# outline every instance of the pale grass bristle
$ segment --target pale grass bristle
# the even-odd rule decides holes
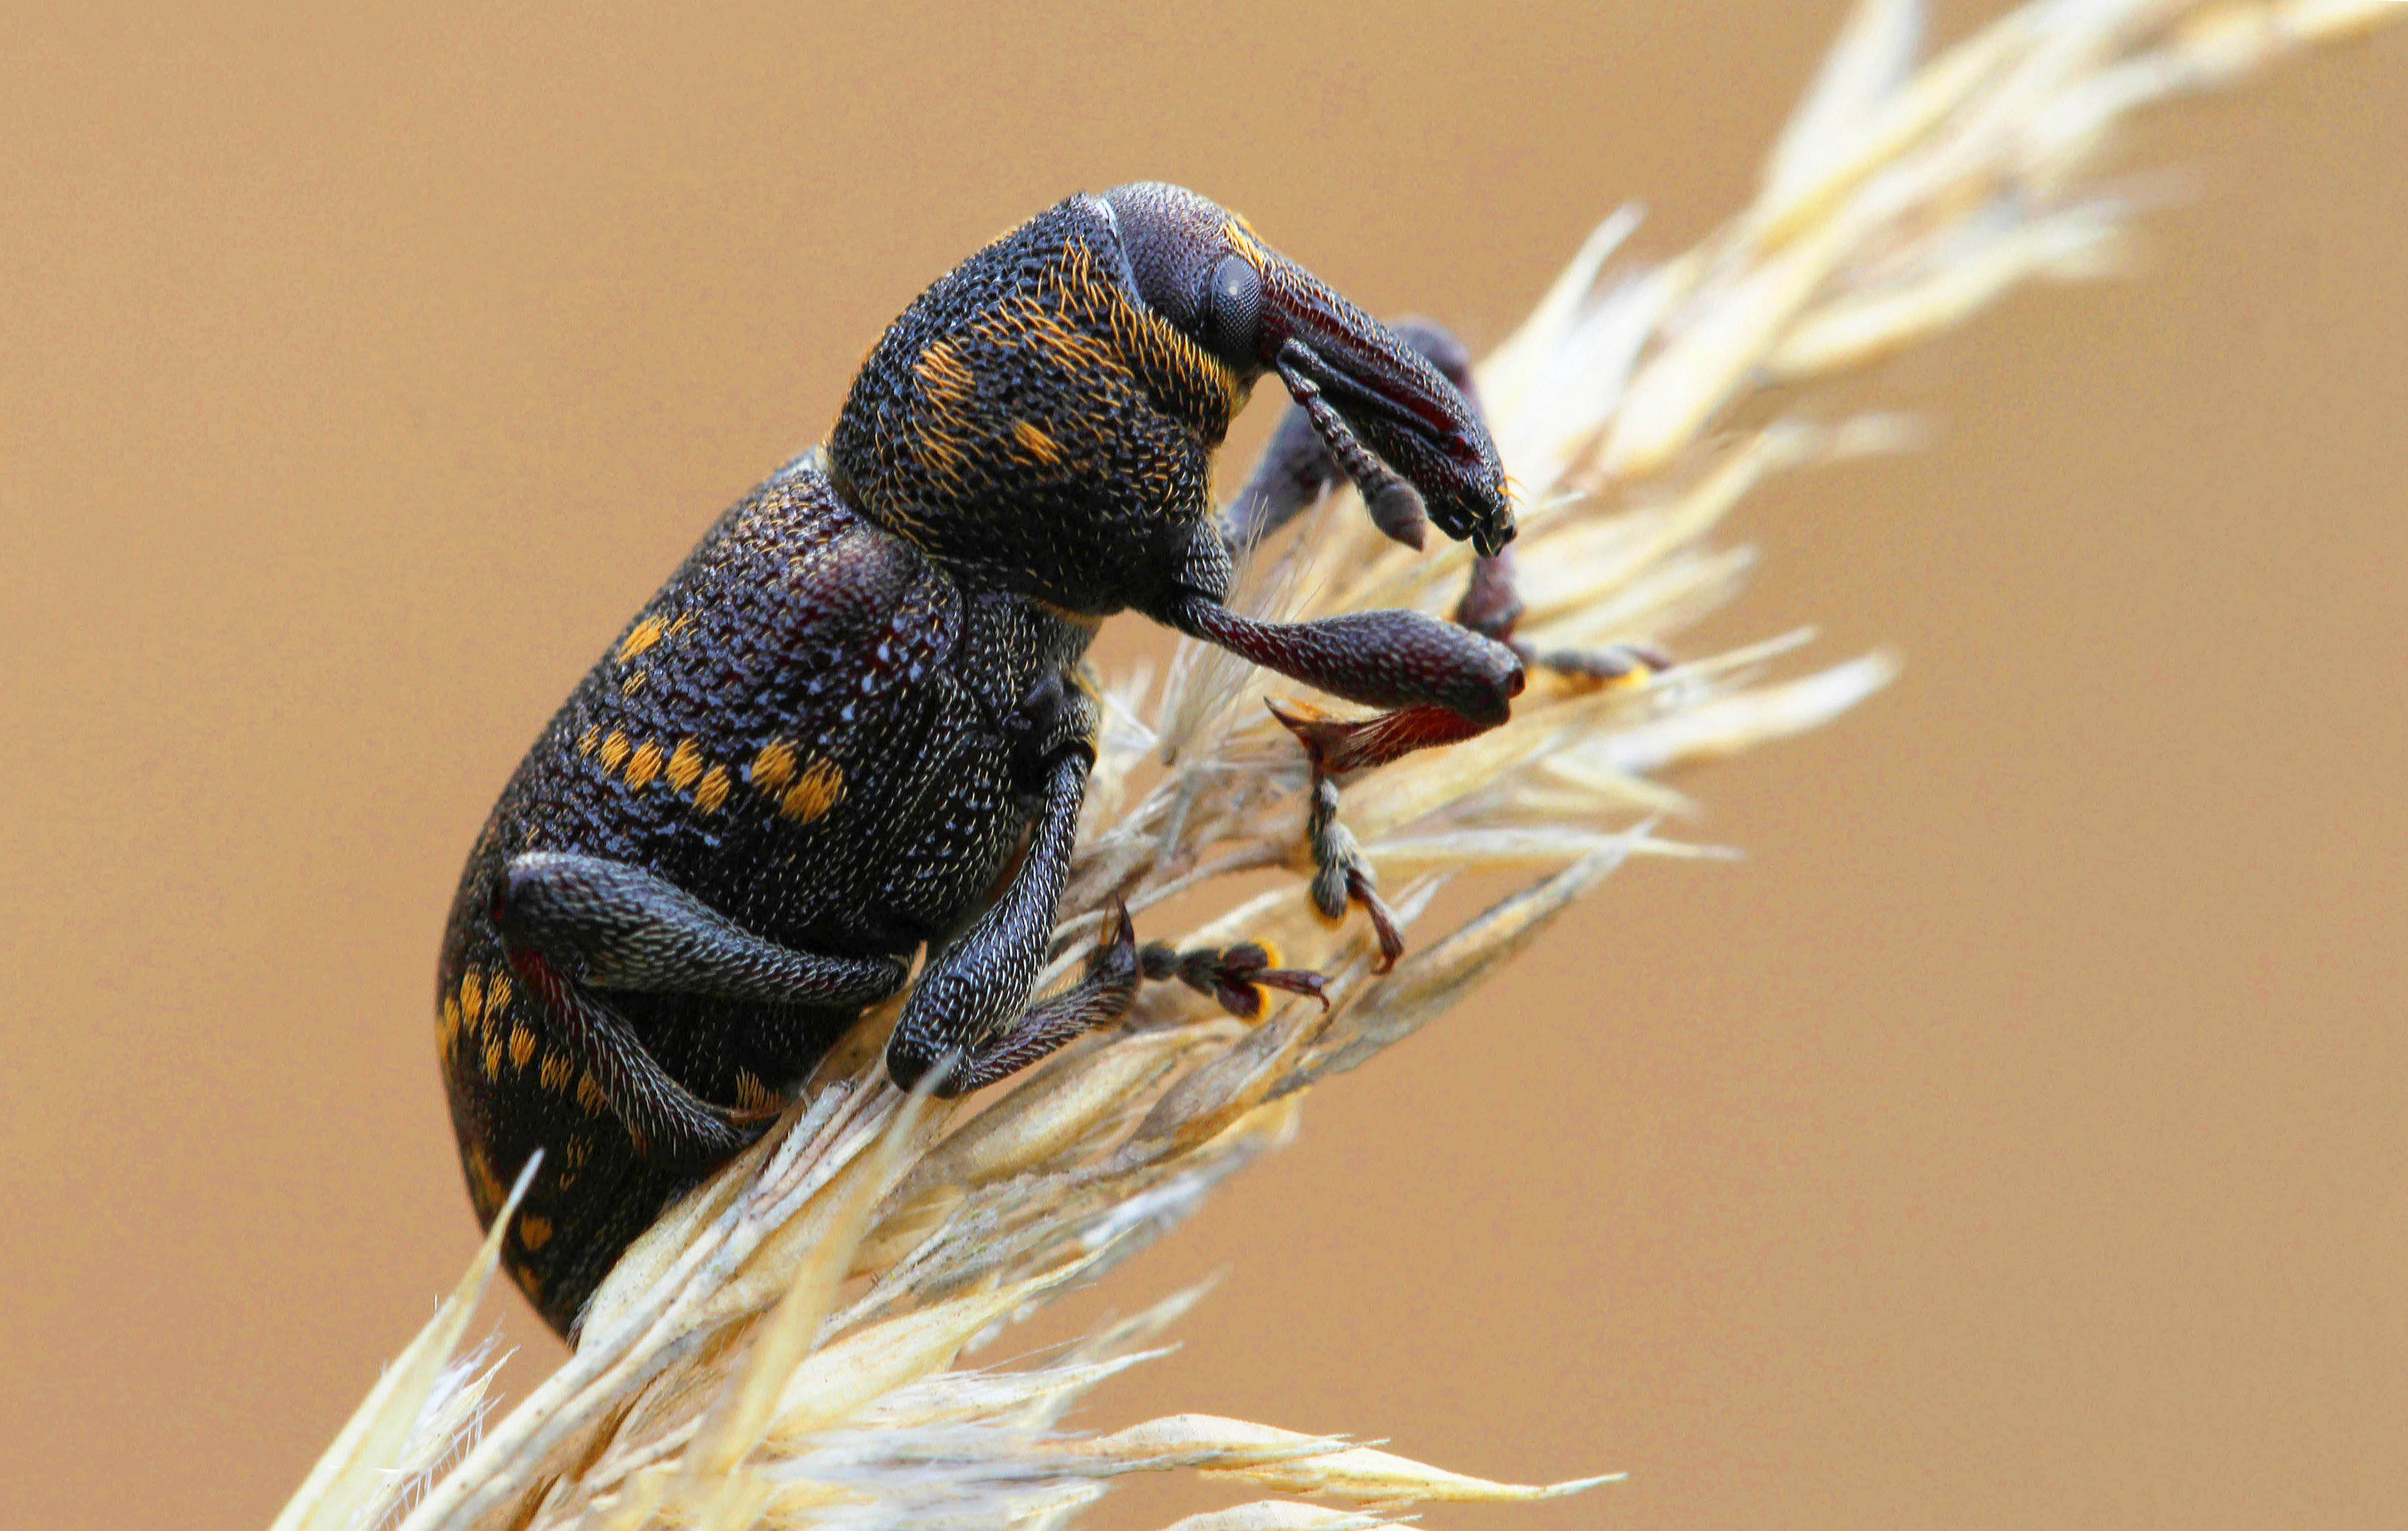
[[[453,1362],[499,1249],[493,1238],[287,1505],[278,1527],[1062,1525],[1123,1472],[1192,1469],[1243,1501],[1172,1531],[1358,1531],[1425,1501],[1543,1498],[1607,1480],[1526,1487],[1461,1476],[1332,1438],[1189,1414],[1097,1435],[1063,1428],[1065,1412],[1099,1381],[1144,1359],[1195,1295],[1185,1293],[1039,1362],[985,1371],[967,1358],[1018,1314],[1124,1258],[1293,1131],[1307,1090],[1437,1018],[1630,857],[1707,853],[1657,832],[1687,805],[1661,773],[1823,724],[1885,683],[1892,667],[1878,656],[1771,680],[1795,637],[1684,662],[1636,684],[1587,688],[1535,678],[1509,726],[1457,747],[1416,754],[1348,785],[1342,812],[1409,925],[1461,874],[1505,873],[1522,889],[1449,931],[1412,928],[1408,956],[1377,978],[1366,922],[1322,924],[1305,899],[1304,760],[1260,704],[1265,679],[1225,654],[1185,644],[1158,689],[1141,675],[1108,681],[1109,712],[1050,984],[1068,977],[1113,899],[1144,912],[1268,867],[1289,875],[1191,932],[1182,946],[1258,939],[1331,977],[1331,1010],[1291,1000],[1247,1026],[1176,985],[1149,985],[1128,1029],[1073,1047],[973,1113],[896,1093],[881,1073],[882,1010],[824,1064],[787,1123],[666,1214],[597,1294],[574,1357],[479,1437],[493,1372],[481,1353]],[[1518,480],[1529,637],[1541,649],[1669,639],[1736,593],[1747,559],[1711,542],[1721,519],[1769,476],[1913,443],[1913,428],[1886,416],[1822,422],[1801,414],[1716,431],[1737,398],[1773,380],[1795,386],[1939,334],[2028,279],[2077,279],[2113,269],[2135,206],[2083,181],[2116,125],[2141,105],[2240,80],[2282,53],[2402,17],[2397,0],[2047,0],[2024,6],[1918,67],[1923,16],[1915,0],[1864,0],[1770,156],[1756,201],[1698,248],[1651,267],[1620,255],[1639,220],[1613,214],[1478,376],[1502,453]],[[1464,548],[1397,549],[1344,496],[1254,564],[1246,601],[1294,617],[1400,604],[1443,614],[1469,568]]]

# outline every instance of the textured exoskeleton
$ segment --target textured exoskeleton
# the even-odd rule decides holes
[[[463,876],[440,958],[437,1037],[470,1193],[487,1222],[530,1153],[545,1156],[505,1251],[511,1272],[552,1325],[568,1335],[607,1268],[672,1197],[757,1136],[862,1008],[901,989],[915,953],[929,952],[887,1050],[892,1077],[955,1094],[1001,1077],[1124,1012],[1142,979],[1179,976],[1245,1010],[1266,984],[1314,992],[1313,976],[1272,970],[1261,950],[1140,954],[1123,914],[1068,992],[1030,1004],[1065,883],[1098,719],[1081,658],[1102,618],[1128,608],[1342,698],[1390,712],[1377,729],[1306,739],[1358,766],[1501,723],[1524,680],[1517,652],[1465,625],[1394,611],[1283,625],[1228,611],[1233,539],[1344,471],[1393,531],[1426,520],[1494,556],[1513,533],[1500,464],[1471,404],[1419,351],[1261,243],[1240,219],[1182,189],[1144,183],[1068,199],[975,254],[910,306],[862,365],[825,447],[790,464],[733,508],[629,625],[538,738],[494,809]],[[1286,448],[1287,499],[1224,521],[1209,502],[1211,457],[1263,373],[1283,380],[1314,445]],[[1349,841],[1319,836],[1325,910],[1377,902]]]

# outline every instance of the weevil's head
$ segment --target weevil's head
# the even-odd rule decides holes
[[[1314,418],[1340,465],[1359,482],[1383,466],[1411,485],[1445,535],[1494,554],[1514,535],[1512,516],[1496,448],[1469,400],[1426,356],[1398,335],[1257,238],[1244,221],[1192,192],[1156,181],[1117,187],[1099,199],[1113,212],[1130,287],[1148,307],[1250,383],[1266,371],[1276,372],[1300,405],[1314,397],[1330,408]]]
[[[1094,613],[1119,609],[1177,579],[1211,512],[1211,458],[1258,378],[1275,371],[1297,399],[1317,398],[1316,423],[1356,481],[1383,465],[1419,493],[1430,519],[1450,536],[1494,552],[1514,530],[1498,454],[1470,404],[1437,369],[1392,332],[1256,238],[1241,220],[1196,193],[1160,183],[1136,183],[1067,200],[983,249],[924,293],[870,350],[828,442],[831,466],[856,507],[977,581]]]

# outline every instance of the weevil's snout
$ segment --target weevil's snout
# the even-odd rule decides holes
[[[1137,183],[1106,193],[1138,293],[1148,305],[1247,380],[1276,370],[1386,528],[1411,541],[1415,515],[1395,508],[1398,498],[1412,499],[1449,536],[1492,556],[1513,537],[1514,522],[1496,447],[1466,395],[1402,337],[1256,238],[1243,222],[1195,193],[1159,183]]]
[[[1470,541],[1483,555],[1496,555],[1515,534],[1514,521],[1496,446],[1468,398],[1425,357],[1397,335],[1291,264],[1269,287],[1285,335],[1269,360],[1369,504],[1392,493],[1387,468],[1418,496],[1428,518],[1452,538]]]

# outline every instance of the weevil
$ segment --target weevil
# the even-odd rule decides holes
[[[504,1251],[521,1289],[565,1338],[610,1265],[672,1198],[755,1138],[854,1018],[904,987],[914,958],[926,952],[884,1052],[893,1080],[953,1095],[995,1081],[1124,1014],[1143,980],[1182,978],[1245,1014],[1267,985],[1317,994],[1317,976],[1277,968],[1261,948],[1141,952],[1121,910],[1071,988],[1031,1003],[1066,882],[1100,715],[1082,658],[1103,618],[1128,609],[1379,714],[1359,723],[1288,714],[1313,762],[1313,898],[1326,915],[1369,909],[1391,960],[1398,946],[1362,857],[1335,818],[1340,776],[1502,723],[1535,656],[1510,640],[1514,603],[1502,551],[1515,531],[1504,474],[1452,340],[1435,330],[1391,331],[1260,241],[1244,222],[1190,191],[1148,182],[1068,198],[978,251],[918,297],[870,349],[823,446],[791,462],[728,510],[566,701],[503,791],[463,872],[440,954],[437,1028],[451,1109],[475,1210],[489,1224],[530,1153],[545,1154]],[[1344,475],[1389,534],[1417,546],[1428,522],[1484,555],[1456,622],[1388,610],[1290,624],[1244,619],[1226,606],[1238,556]],[[1211,505],[1211,463],[1235,413],[1265,373],[1277,375],[1295,405],[1255,477],[1225,512]]]

